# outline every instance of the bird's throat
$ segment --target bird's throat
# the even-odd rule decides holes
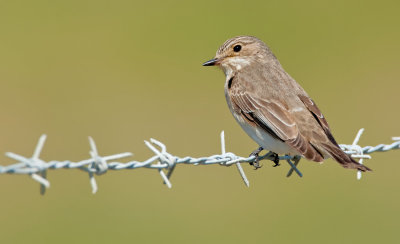
[[[250,60],[242,57],[228,57],[230,58],[226,58],[221,64],[221,66],[227,78],[233,76],[233,74],[239,71],[245,67],[251,64]]]

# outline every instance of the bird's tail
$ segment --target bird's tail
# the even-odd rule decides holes
[[[323,148],[328,152],[333,159],[334,159],[345,168],[353,169],[357,169],[365,172],[366,171],[372,171],[371,169],[359,163],[355,160],[349,155],[343,152],[338,145],[329,144],[323,144]]]

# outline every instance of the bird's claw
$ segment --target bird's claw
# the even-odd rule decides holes
[[[278,154],[274,153],[273,154],[272,152],[271,157],[273,157],[273,160],[271,161],[273,161],[275,165],[272,166],[275,167],[280,166],[279,161],[280,161],[279,156]]]
[[[259,164],[258,158],[257,156],[257,161],[251,164],[254,168],[254,170],[256,170],[262,167],[263,166]]]
[[[253,156],[255,157],[254,161],[249,163],[249,164],[253,166],[255,170],[256,170],[262,167],[259,162],[259,154],[263,149],[264,151],[263,147],[259,147],[259,148],[253,151],[249,156],[249,157]],[[280,161],[279,156],[277,153],[271,152],[269,154],[271,161],[275,162],[274,163],[273,167],[275,167],[280,166],[279,161]]]
[[[255,170],[256,170],[262,167],[259,163],[259,154],[263,149],[264,148],[260,147],[259,148],[253,151],[249,156],[249,157],[253,156],[255,157],[254,162],[249,162],[249,164],[253,166]]]

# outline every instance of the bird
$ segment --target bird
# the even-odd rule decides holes
[[[218,66],[222,69],[226,76],[224,88],[226,100],[231,113],[242,128],[260,147],[249,155],[257,156],[253,165],[255,169],[259,168],[258,155],[262,150],[269,150],[274,159],[275,166],[279,165],[279,154],[303,158],[308,160],[322,163],[325,159],[332,158],[345,168],[354,169],[362,171],[371,171],[371,169],[359,163],[341,149],[333,136],[326,119],[316,104],[305,91],[283,68],[279,61],[268,46],[261,40],[253,36],[236,36],[226,41],[217,50],[215,58],[203,63],[203,66]]]

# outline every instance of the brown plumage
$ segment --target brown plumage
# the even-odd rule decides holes
[[[225,93],[228,105],[234,117],[251,138],[264,148],[279,154],[300,155],[309,160],[320,162],[327,158],[331,157],[344,167],[366,171],[371,171],[368,167],[361,165],[340,149],[332,134],[325,118],[315,103],[298,83],[284,70],[276,57],[262,41],[254,37],[248,36],[240,36],[227,40],[218,50],[215,58],[203,64],[207,65],[218,65],[222,68],[226,75]]]

